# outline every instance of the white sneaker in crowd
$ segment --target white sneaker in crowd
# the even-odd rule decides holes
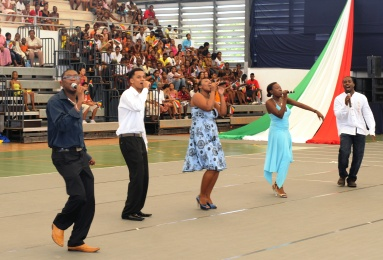
[[[87,121],[85,120],[82,121],[83,124],[87,124]]]
[[[91,120],[90,123],[96,123],[96,121],[95,120]]]

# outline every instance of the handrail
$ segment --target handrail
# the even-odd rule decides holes
[[[6,21],[6,19],[2,19],[2,28],[6,24],[18,24],[21,26],[49,26],[58,27],[57,31],[64,26],[60,24],[54,24],[38,23],[36,19],[53,20],[58,20],[54,17],[46,17],[34,16],[15,14],[8,14],[0,13],[0,17],[4,16],[5,17],[10,16],[15,17],[33,18],[33,23]],[[96,21],[95,19],[91,20],[73,19],[74,18],[69,19],[65,18],[57,18],[61,21],[69,21],[70,23],[69,28],[75,28],[74,22],[78,21],[80,22],[92,24],[99,23],[107,23],[107,21]],[[112,24],[119,26],[123,25],[126,29],[122,31],[130,32],[133,36],[133,32],[139,32],[133,30],[132,26],[136,26],[136,24],[132,24],[120,22],[117,21]],[[181,39],[185,35],[192,32],[191,28],[185,27],[177,27],[178,32],[177,36]],[[143,24],[142,26],[147,26],[147,24]],[[35,35],[38,37],[40,35]],[[155,25],[152,27],[156,27]],[[69,27],[64,27],[67,28]]]

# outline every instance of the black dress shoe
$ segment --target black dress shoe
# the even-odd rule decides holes
[[[350,187],[354,188],[357,187],[357,183],[356,185],[355,181],[348,181],[347,186]]]
[[[122,219],[137,221],[143,221],[144,219],[144,218],[137,214],[130,214],[127,216],[122,216]]]
[[[148,214],[141,212],[140,212],[136,214],[141,217],[142,217],[146,218],[144,217],[151,217],[152,215],[153,214]]]
[[[337,183],[338,185],[339,186],[344,187],[345,185],[345,181],[346,183],[345,178],[340,177]]]

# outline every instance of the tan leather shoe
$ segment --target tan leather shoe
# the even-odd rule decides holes
[[[73,247],[69,247],[68,245],[68,251],[75,251],[91,253],[97,252],[97,251],[101,249],[98,247],[92,247],[86,244],[84,244],[82,245]]]
[[[59,229],[58,227],[53,224],[52,225],[52,238],[54,242],[58,245],[62,247],[64,246],[64,230]]]

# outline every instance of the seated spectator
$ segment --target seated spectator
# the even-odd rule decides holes
[[[16,14],[20,15],[21,17],[21,22],[25,22],[25,20],[23,16],[24,14],[25,16],[25,12],[26,8],[24,2],[24,0],[16,0]]]
[[[123,58],[122,60],[121,58],[121,63],[116,66],[116,70],[115,71],[116,75],[123,76],[127,76],[127,75],[131,70],[133,66],[130,64],[128,59]]]
[[[153,47],[154,47],[154,42],[156,41],[156,37],[155,36],[154,31],[151,31],[149,37],[148,35],[145,39],[146,45],[146,50],[148,50],[150,46]]]
[[[117,5],[117,9],[116,12],[119,16],[120,14],[120,16],[121,21],[123,17],[124,18],[124,22],[127,23],[127,14],[125,10],[126,8],[125,3],[121,3],[120,5]]]
[[[13,49],[19,56],[20,54],[21,60],[21,64],[24,68],[25,66],[25,61],[27,58],[25,52],[21,49],[20,34],[18,33],[16,33],[14,39],[14,45]]]
[[[84,124],[87,123],[86,118],[87,120],[87,115],[89,111],[92,113],[90,123],[96,123],[95,118],[98,108],[99,107],[97,103],[93,101],[90,95],[88,87],[89,87],[87,82],[84,82],[82,86],[84,90],[84,100],[82,104],[83,116],[83,122]]]
[[[167,58],[167,53],[163,53],[163,55],[162,56],[158,55],[156,55],[160,57],[156,60],[159,62],[161,62],[163,67],[167,66],[165,65],[165,61],[166,61],[168,57]]]
[[[144,66],[143,67],[144,73],[145,71],[146,76],[151,76],[155,70],[152,66],[152,62],[151,60],[147,60]]]
[[[28,57],[30,61],[31,66],[33,66],[35,57],[38,57],[39,62],[39,66],[42,67],[44,66],[44,59],[43,54],[41,50],[43,46],[42,45],[41,39],[35,37],[35,32],[34,30],[30,30],[29,32],[29,36],[26,40],[28,47]]]
[[[262,99],[261,93],[262,93],[258,82],[254,77],[254,73],[251,73],[250,75],[250,79],[246,81],[247,86],[246,87],[246,94],[248,98],[252,101],[252,104],[261,103]]]
[[[158,26],[159,24],[155,14],[153,5],[150,5],[148,9],[146,10],[145,11],[143,18],[147,25],[148,24],[152,22],[152,21]]]
[[[82,6],[83,11],[89,11],[90,9],[90,0],[81,0]]]
[[[156,38],[160,39],[161,40],[165,38],[164,33],[163,33],[161,25],[158,25],[156,30],[154,31],[155,33]]]
[[[56,6],[53,6],[53,10],[50,14],[49,16],[53,19],[51,19],[52,25],[56,25],[52,27],[54,28],[53,29],[57,31],[59,29],[58,24],[59,26],[59,13],[56,11],[58,10]]]
[[[8,66],[12,64],[11,54],[9,49],[7,47],[6,39],[1,33],[1,27],[0,29],[0,66]]]
[[[221,76],[224,80],[228,80],[232,78],[233,76],[232,70],[230,68],[230,64],[227,62],[226,62],[224,67],[221,72]]]
[[[168,86],[164,89],[165,101],[164,99],[164,104],[169,107],[169,114],[171,114],[171,118],[174,119],[176,119],[177,114],[178,116],[178,118],[181,119],[181,104],[179,100],[178,99],[178,92],[179,91],[175,90],[173,82],[169,84],[165,86]]]
[[[23,90],[21,83],[18,80],[18,73],[15,71],[13,71],[12,74],[12,78],[10,82],[10,88],[13,90],[15,90],[14,95],[17,96],[23,95],[25,108],[25,111],[29,112],[30,111],[28,107],[28,95],[30,96],[32,108],[33,111],[37,111],[36,107],[35,109],[34,96],[34,92],[33,92],[30,90]]]
[[[111,61],[111,63],[116,64],[120,64],[122,57],[122,55],[120,51],[120,47],[118,46],[116,46],[115,49],[115,51],[111,53],[110,57]]]
[[[28,46],[26,42],[26,38],[22,38],[21,41],[20,47],[23,52],[27,55],[28,55]]]
[[[170,34],[172,30],[172,26],[170,25],[169,25],[165,28],[164,33],[165,37],[169,39],[171,39],[170,36]]]
[[[81,1],[82,0],[69,0],[71,9],[74,10],[78,10],[79,5],[80,7]],[[76,7],[74,7],[74,4],[76,4]]]
[[[11,55],[12,64],[13,63],[15,67],[22,67],[22,60],[21,56],[14,51],[15,43],[11,38],[11,34],[8,32],[5,34],[6,38],[6,46],[9,50]]]
[[[174,87],[177,92],[181,85],[182,86],[186,85],[185,80],[185,78],[183,78],[182,79],[181,74],[178,73],[176,68],[174,65],[171,69],[171,73],[170,71],[167,76],[170,83],[174,84]]]
[[[225,63],[222,58],[222,54],[221,52],[217,52],[214,57],[212,54],[212,57],[213,63],[212,67],[218,75],[218,77],[221,73],[221,71],[225,65]]]
[[[178,65],[174,57],[174,53],[172,51],[170,52],[169,53],[170,56],[165,59],[165,66],[166,68],[170,68],[174,66]]]
[[[181,86],[181,88],[179,92],[178,93],[178,98],[180,101],[184,115],[185,120],[187,117],[188,119],[187,115],[187,111],[191,97],[188,90],[186,86]]]
[[[126,2],[125,7],[125,11],[124,9],[125,15],[126,13],[129,18],[130,22],[131,23],[136,20],[138,12],[137,4],[132,1],[128,1],[130,2]]]
[[[48,30],[55,31],[55,27],[51,25],[53,24],[51,19],[49,19],[50,15],[49,9],[48,11],[49,6],[48,2],[45,2],[44,5],[43,10],[41,12],[41,16],[45,18],[43,18],[41,19],[41,23],[45,25],[42,26],[44,30]]]
[[[84,67],[80,69],[79,73],[80,81],[79,85],[82,86],[83,86],[84,83],[88,82],[88,79],[86,75],[86,68]]]
[[[2,8],[1,6],[2,13],[7,15],[6,17],[6,21],[8,21],[12,18],[13,23],[17,17],[13,15],[16,14],[15,9],[16,4],[14,0],[2,0]]]
[[[37,23],[40,23],[41,21],[39,17],[43,16],[42,15],[41,11],[40,10],[40,5],[37,3],[34,7],[34,9],[29,11],[29,16],[34,16],[29,18],[28,22],[33,23],[34,23],[34,17],[37,17],[36,20]]]
[[[191,99],[194,95],[194,94],[199,92],[199,88],[198,84],[193,84],[193,88],[192,89],[189,93]]]
[[[187,38],[184,41],[183,39],[182,46],[182,51],[184,51],[194,49],[194,47],[192,45],[191,38],[191,34],[189,33],[187,34],[186,35]]]

